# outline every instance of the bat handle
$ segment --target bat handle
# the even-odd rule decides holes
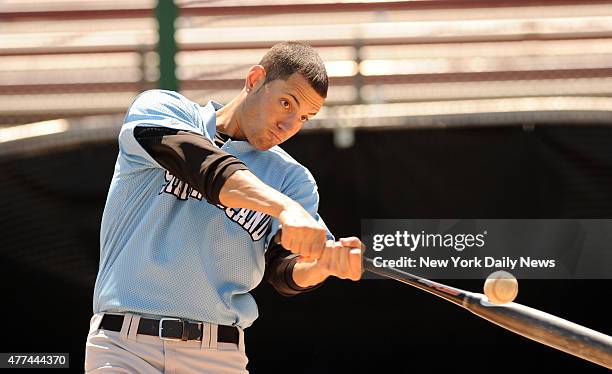
[[[466,298],[472,293],[452,287],[433,281],[424,278],[395,268],[381,267],[376,266],[373,260],[363,256],[363,269],[375,274],[413,286],[435,295],[460,306],[465,307],[464,302],[465,304]]]

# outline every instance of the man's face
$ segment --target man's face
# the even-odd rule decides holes
[[[286,80],[275,80],[263,85],[263,79],[253,87],[245,102],[245,108],[242,120],[241,129],[248,141],[257,149],[266,150],[283,142],[298,132],[304,123],[318,112],[323,104],[324,100],[310,85],[306,79],[299,73],[295,73]]]

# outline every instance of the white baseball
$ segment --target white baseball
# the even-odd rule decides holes
[[[518,281],[513,275],[505,271],[496,271],[489,275],[486,280],[484,286],[484,293],[487,297],[489,302],[495,304],[503,304],[511,302],[515,299],[518,293]]]

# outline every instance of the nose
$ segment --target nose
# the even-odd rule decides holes
[[[293,132],[297,129],[299,129],[300,123],[300,119],[298,115],[290,115],[282,119],[282,121],[277,122],[277,126],[281,131],[286,132],[292,133]]]

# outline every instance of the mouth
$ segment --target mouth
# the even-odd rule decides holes
[[[272,131],[270,131],[270,133],[274,139],[275,139],[280,143],[282,143],[282,140],[277,134]]]

